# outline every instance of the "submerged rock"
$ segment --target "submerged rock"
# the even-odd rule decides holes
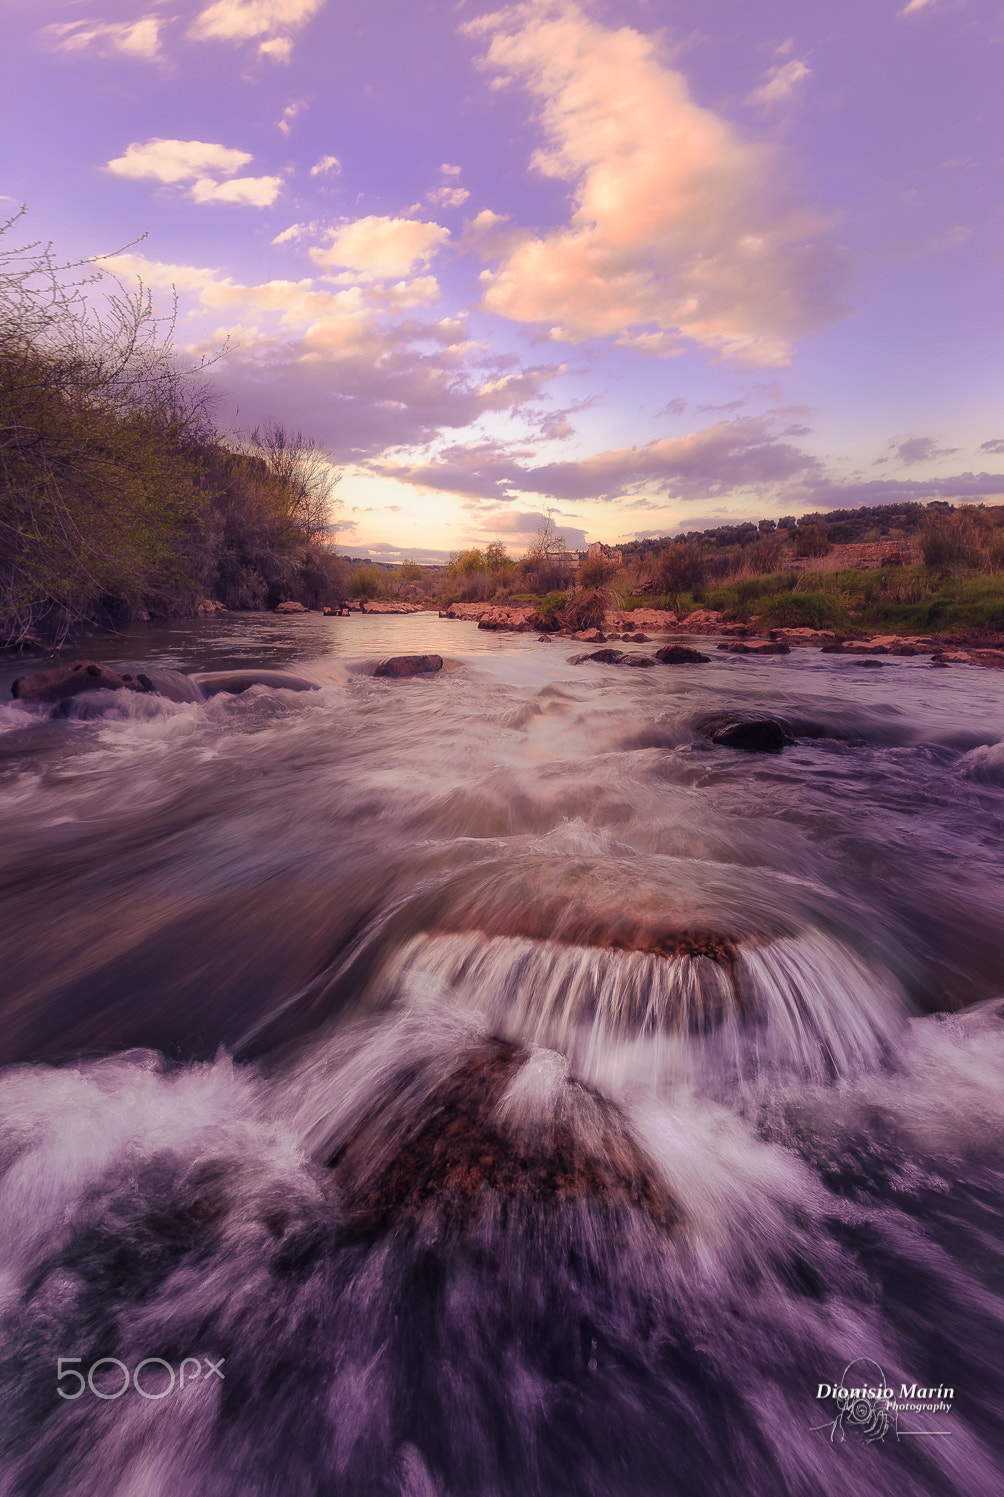
[[[778,753],[795,742],[781,722],[771,718],[751,719],[740,719],[725,717],[704,718],[698,725],[699,730],[715,744],[749,752]]]
[[[659,663],[670,664],[710,663],[710,657],[690,647],[674,644],[659,649],[655,654],[655,658]]]
[[[624,653],[614,649],[607,648],[572,657],[569,663],[577,665],[589,661],[607,664],[620,664],[627,659]]]
[[[386,1230],[402,1220],[473,1219],[486,1211],[507,1214],[516,1206],[548,1206],[581,1200],[594,1205],[640,1211],[666,1232],[679,1226],[680,1210],[632,1134],[620,1110],[596,1091],[568,1076],[559,1056],[491,1038],[470,1049],[444,1079],[418,1077],[386,1094],[326,1161],[342,1197],[350,1226],[366,1232]]]
[[[11,694],[15,699],[43,703],[56,703],[85,692],[125,690],[143,693],[152,692],[154,688],[150,678],[143,674],[117,673],[92,661],[79,661],[44,672],[37,672],[17,678],[11,685]]]
[[[399,679],[437,672],[443,668],[443,658],[437,654],[414,655],[393,657],[380,661],[374,671],[374,676]]]
[[[297,691],[313,691],[321,689],[317,684],[290,672],[252,669],[227,672],[198,672],[189,678],[197,685],[204,696],[209,697],[220,693],[239,694],[256,685],[261,685],[274,689],[283,689]]]

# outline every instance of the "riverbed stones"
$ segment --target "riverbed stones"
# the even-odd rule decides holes
[[[672,665],[710,663],[710,657],[690,647],[675,644],[663,647],[655,652],[655,660],[661,663]]]
[[[141,674],[125,673],[119,674],[93,661],[79,661],[42,672],[37,672],[18,678],[12,683],[11,694],[17,700],[44,703],[56,703],[86,692],[123,690],[145,693],[154,689],[148,677]]]
[[[438,672],[443,669],[443,657],[437,654],[423,654],[392,657],[379,662],[372,674],[377,677],[400,679]]]

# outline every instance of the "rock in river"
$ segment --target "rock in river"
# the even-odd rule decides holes
[[[150,680],[146,675],[120,674],[92,661],[79,661],[44,672],[37,672],[17,678],[12,684],[11,691],[13,697],[19,700],[43,703],[55,703],[86,692],[124,689],[142,693],[155,690]]]
[[[443,668],[443,659],[438,653],[393,657],[380,661],[373,673],[376,677],[387,677],[396,679],[437,672]]]
[[[678,664],[703,663],[709,663],[712,658],[692,648],[675,644],[663,647],[656,652],[655,659],[661,663],[674,665]]]
[[[697,724],[699,730],[715,744],[750,752],[778,753],[795,742],[782,723],[774,719],[741,719],[720,716],[704,719]]]

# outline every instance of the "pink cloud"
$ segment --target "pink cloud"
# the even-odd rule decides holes
[[[435,223],[403,218],[368,216],[328,231],[326,246],[312,248],[310,258],[322,269],[343,269],[370,277],[406,276],[417,265],[425,266],[449,238],[449,230]]]
[[[844,274],[843,255],[828,242],[829,221],[785,194],[783,163],[773,148],[746,140],[730,122],[693,101],[682,73],[665,66],[652,39],[627,26],[612,30],[589,18],[570,0],[531,0],[467,24],[466,33],[489,42],[483,67],[525,87],[536,100],[545,143],[532,160],[538,172],[572,184],[574,208],[566,227],[528,235],[484,275],[484,308],[517,321],[540,324],[555,338],[574,340],[609,335],[649,352],[671,354],[685,338],[748,365],[784,365],[795,340],[843,315],[838,285]]]

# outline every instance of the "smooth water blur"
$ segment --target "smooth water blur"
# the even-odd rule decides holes
[[[82,657],[184,670],[290,667],[320,688],[306,693],[261,688],[195,705],[115,692],[60,720],[21,702],[0,706],[3,915],[0,1126],[5,1458],[0,1493],[452,1496],[980,1494],[998,1489],[1004,1373],[1001,1234],[1004,681],[995,673],[896,658],[877,670],[813,651],[646,670],[569,663],[575,642],[498,635],[423,614],[340,618],[249,616],[139,629],[79,649]],[[953,1387],[950,1413],[904,1413],[882,1430],[816,1394],[864,1357],[894,1386]],[[213,1360],[226,1370],[146,1399],[108,1363],[77,1400],[57,1395],[56,1360]],[[714,747],[697,729],[702,715],[735,710],[781,717],[797,743],[776,757]],[[381,656],[442,653],[442,673],[400,682],[371,676]]]

